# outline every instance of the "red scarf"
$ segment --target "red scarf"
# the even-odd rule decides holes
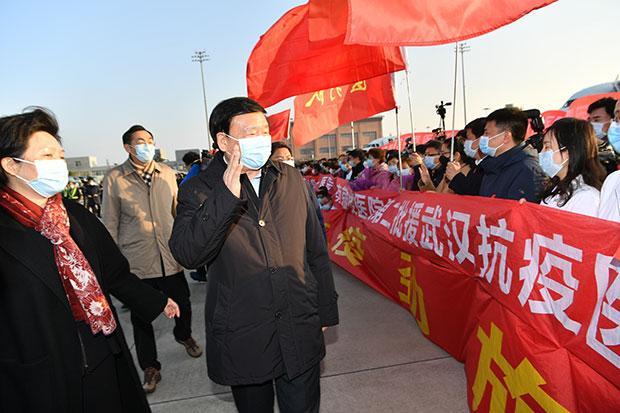
[[[104,335],[109,335],[115,331],[117,325],[110,307],[94,273],[85,256],[70,235],[70,227],[69,218],[60,195],[56,195],[48,199],[45,208],[41,208],[9,188],[0,188],[0,204],[12,217],[25,226],[34,229],[51,242],[53,246],[55,261],[64,289],[71,304],[73,295],[82,309],[82,314],[74,314],[76,319],[84,318],[89,325],[94,335],[102,331]]]

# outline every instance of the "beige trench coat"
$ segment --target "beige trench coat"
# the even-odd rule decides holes
[[[178,189],[175,173],[171,168],[157,162],[150,189],[128,161],[111,169],[106,175],[103,182],[102,218],[104,224],[129,262],[131,271],[142,279],[160,277],[181,272],[182,268],[173,257],[168,246],[176,211]],[[162,262],[165,273],[162,273]]]

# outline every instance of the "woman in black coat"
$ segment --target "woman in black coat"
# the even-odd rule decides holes
[[[0,314],[0,412],[146,412],[150,410],[109,294],[126,303],[146,320],[151,321],[163,311],[170,317],[179,314],[176,304],[142,282],[129,272],[129,265],[99,220],[75,202],[62,200],[58,194],[68,179],[64,155],[57,136],[58,127],[53,117],[41,109],[0,119]]]

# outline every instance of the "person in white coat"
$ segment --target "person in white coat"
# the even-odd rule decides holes
[[[605,181],[601,191],[601,199],[598,217],[604,219],[620,223],[620,170],[610,174]],[[615,117],[610,126],[607,133],[609,142],[614,149],[616,153],[620,154],[620,100],[616,104],[614,113]]]
[[[564,118],[555,122],[545,133],[542,150],[539,154],[539,160],[542,170],[550,179],[543,192],[541,204],[566,211],[596,217],[598,213],[600,200],[600,190],[605,175],[605,171],[597,156],[596,136],[592,127],[589,122],[572,118]]]

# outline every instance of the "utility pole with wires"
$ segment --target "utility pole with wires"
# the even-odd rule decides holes
[[[468,52],[472,49],[470,47],[467,43],[463,42],[459,46],[459,50],[461,54],[462,81],[463,97],[463,107],[464,121],[464,125],[468,124],[467,123],[466,102],[465,74],[464,61],[464,53]]]
[[[210,56],[203,50],[201,51],[196,51],[192,56],[192,61],[200,63],[202,86],[204,105],[206,125],[208,149],[210,152],[212,148],[211,141],[209,134],[209,118],[208,113],[206,93],[204,75],[203,63],[210,60]]]

